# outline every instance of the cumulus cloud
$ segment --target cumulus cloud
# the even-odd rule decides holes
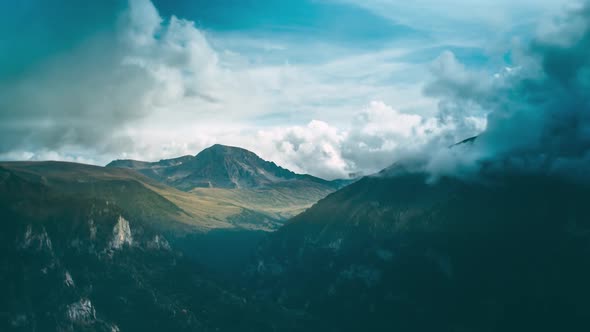
[[[434,118],[426,118],[419,115],[403,113],[380,101],[374,101],[358,112],[346,129],[340,129],[325,122],[316,120],[312,121],[306,126],[291,126],[258,132],[258,149],[264,151],[263,155],[275,160],[291,169],[301,172],[306,171],[329,179],[370,174],[378,171],[394,162],[407,156],[411,156],[419,152],[436,137],[451,129]]]
[[[590,18],[588,5],[571,8],[566,15],[540,27],[537,37],[525,46],[515,45],[511,52],[511,63],[495,72],[473,69],[462,64],[452,52],[444,52],[430,67],[435,79],[423,89],[427,97],[439,100],[438,113],[432,117],[401,112],[383,102],[373,101],[344,125],[323,119],[319,113],[312,113],[316,119],[306,125],[274,126],[259,130],[247,124],[232,134],[211,133],[199,127],[204,136],[199,142],[210,141],[213,136],[218,142],[243,146],[296,171],[310,173],[329,178],[342,177],[359,170],[370,173],[399,160],[421,158],[426,161],[425,168],[436,176],[446,174],[472,175],[482,170],[561,172],[583,171],[587,167],[590,126],[588,107]],[[247,117],[254,115],[247,110],[278,106],[285,108],[304,100],[311,106],[319,106],[326,95],[333,99],[344,86],[350,94],[366,88],[366,84],[335,85],[317,79],[323,74],[311,75],[312,69],[286,66],[276,70],[269,67],[226,70],[219,65],[219,55],[209,46],[205,37],[190,22],[171,18],[167,25],[162,25],[156,14],[149,24],[134,29],[135,51],[125,57],[125,63],[144,70],[161,87],[145,97],[154,108],[176,106],[175,117],[182,116],[183,109],[190,113],[224,111],[223,116]],[[477,135],[477,140],[472,144],[447,148],[460,140]],[[166,122],[166,113],[157,113],[161,122]],[[242,103],[253,100],[255,107],[248,107]],[[144,40],[142,30],[153,37]],[[336,98],[327,104],[344,101]],[[330,66],[343,66],[341,61]],[[205,106],[203,102],[220,106]],[[273,91],[269,99],[267,91]]]
[[[150,75],[136,66],[121,64],[126,48],[126,40],[118,40],[106,32],[81,46],[71,53],[48,61],[43,66],[15,80],[1,81],[0,94],[0,124],[3,133],[0,145],[0,153],[5,153],[15,149],[33,149],[43,145],[43,149],[54,150],[63,146],[94,146],[99,150],[108,148],[109,144],[124,146],[129,145],[130,141],[117,133],[116,129],[129,121],[145,114],[150,99],[145,93],[153,83]],[[111,132],[110,140],[104,140],[105,132]],[[133,24],[130,21],[123,24]]]
[[[0,126],[2,133],[0,144],[0,155],[8,156],[19,151],[31,151],[36,155],[44,155],[43,151],[68,151],[64,155],[80,152],[89,155],[115,154],[133,150],[137,140],[128,133],[144,119],[155,114],[163,118],[178,117],[182,123],[184,113],[214,113],[216,107],[238,106],[229,104],[217,105],[216,92],[223,91],[232,100],[231,96],[237,89],[241,95],[248,95],[248,88],[235,89],[237,83],[219,67],[217,54],[210,46],[202,32],[194,27],[194,23],[173,17],[164,22],[151,2],[147,0],[131,0],[127,10],[120,15],[117,28],[93,37],[73,50],[49,60],[20,77],[0,81]],[[253,97],[242,100],[257,100]],[[175,114],[167,113],[172,109]]]
[[[568,175],[582,175],[587,178],[586,171],[590,165],[590,97],[588,93],[590,86],[590,4],[570,9],[565,15],[554,20],[550,29],[539,29],[539,35],[524,48],[512,50],[515,57],[513,65],[491,76],[467,70],[449,53],[443,55],[436,70],[437,78],[425,91],[441,99],[441,116],[454,122],[473,114],[487,114],[487,127],[472,145],[453,149],[439,149],[429,159],[427,169],[436,174],[472,174],[482,172],[525,172],[556,173]]]
[[[349,166],[341,155],[341,146],[346,134],[324,122],[315,120],[304,126],[277,127],[269,130],[261,130],[257,134],[259,145],[257,149],[264,152],[262,156],[275,161],[284,166],[296,172],[308,172],[324,178],[347,177],[346,171]]]

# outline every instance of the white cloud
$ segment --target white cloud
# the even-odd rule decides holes
[[[260,131],[256,134],[258,143],[255,148],[260,151],[261,156],[274,161],[283,166],[300,173],[308,172],[324,178],[346,177],[349,166],[347,161],[341,157],[341,146],[347,134],[322,121],[313,120],[306,126],[293,126]]]
[[[406,80],[400,84],[392,83],[403,77],[413,77],[418,80],[427,73],[418,66],[405,64],[396,59],[410,51],[401,49],[355,55],[344,55],[325,63],[292,64],[255,64],[245,55],[230,51],[213,49],[206,35],[194,26],[193,22],[172,17],[167,24],[161,24],[162,20],[154,18],[152,5],[147,1],[136,0],[131,8],[130,23],[133,32],[131,49],[127,50],[123,63],[138,67],[150,74],[155,84],[146,92],[149,99],[147,123],[158,123],[168,126],[182,125],[186,123],[207,123],[223,127],[228,121],[245,123],[267,118],[275,119],[273,125],[282,125],[295,122],[303,123],[315,118],[333,123],[352,116],[359,107],[372,99],[378,99],[420,112],[426,112],[434,108],[434,103],[421,95],[421,82],[410,83]],[[148,23],[132,22],[145,16]],[[148,12],[143,16],[133,12]]]
[[[257,132],[258,139],[254,150],[259,150],[262,156],[276,161],[282,165],[299,172],[308,172],[326,178],[343,178],[352,173],[360,172],[366,174],[376,172],[388,166],[393,162],[411,154],[416,153],[443,133],[455,128],[441,124],[435,118],[425,118],[419,115],[402,113],[379,101],[373,101],[364,109],[356,114],[353,121],[347,129],[340,129],[325,122],[314,120],[306,126],[293,126]]]
[[[129,6],[128,10],[122,18],[122,37],[126,39],[125,41],[131,42],[136,45],[149,45],[154,43],[153,37],[160,27],[163,20],[160,17],[157,10],[150,1],[140,0],[129,0]]]
[[[443,134],[453,130],[454,126],[442,124],[435,118],[403,113],[380,101],[373,101],[353,114],[346,125],[336,124],[319,120],[312,120],[303,125],[272,126],[262,129],[255,125],[237,124],[215,127],[189,123],[172,131],[155,127],[143,127],[131,130],[129,135],[142,138],[135,146],[133,150],[117,157],[146,160],[156,160],[190,154],[194,154],[207,147],[216,143],[243,147],[256,153],[264,159],[274,161],[278,164],[299,173],[308,173],[328,179],[345,178],[354,173],[370,174],[388,166],[393,162],[409,155],[416,153]],[[456,136],[451,136],[442,145],[455,143]],[[473,121],[481,120],[473,117]]]
[[[417,134],[415,130],[420,125],[423,120],[421,116],[414,114],[404,114],[379,101],[373,101],[367,108],[356,117],[354,127],[360,135],[382,137],[385,135],[391,135],[403,138],[408,138]]]

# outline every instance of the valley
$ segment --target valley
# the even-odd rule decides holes
[[[0,211],[2,215],[2,292],[12,295],[0,304],[6,330],[26,330],[33,328],[99,331],[164,328],[177,330],[260,331],[356,331],[360,330],[445,331],[477,330],[481,323],[507,332],[533,328],[538,331],[583,325],[590,272],[588,261],[589,208],[584,199],[590,194],[590,187],[553,176],[495,177],[493,185],[445,177],[431,184],[426,174],[410,172],[398,164],[320,197],[327,190],[325,181],[291,176],[270,182],[247,180],[255,185],[226,188],[197,187],[180,190],[128,167],[103,167],[57,162],[13,162],[0,164]],[[149,319],[137,322],[147,311],[152,312]],[[538,316],[549,309],[552,315]],[[232,320],[224,319],[232,311]]]
[[[206,227],[211,228],[246,228],[254,230],[269,231],[276,230],[285,220],[298,214],[328,194],[354,181],[344,180],[328,181],[308,175],[297,174],[262,159],[252,152],[239,148],[220,145],[215,145],[204,150],[195,156],[188,156],[151,163],[131,160],[119,160],[109,163],[106,168],[111,169],[118,168],[134,170],[159,183],[166,185],[166,189],[152,185],[153,190],[177,205]],[[250,220],[259,220],[251,224]]]
[[[287,218],[309,207],[318,199],[335,189],[329,182],[308,176],[302,176],[280,169],[288,178],[273,177],[273,182],[242,188],[195,188],[188,191],[180,190],[128,168],[95,166],[60,162],[0,162],[0,208],[2,243],[0,258],[2,293],[11,295],[0,302],[1,330],[27,331],[32,329],[52,330],[118,331],[141,328],[145,330],[158,329],[214,331],[234,331],[238,327],[250,331],[271,331],[280,326],[294,326],[295,315],[287,309],[276,308],[269,302],[252,298],[249,293],[232,286],[235,274],[241,274],[260,240],[283,224]],[[224,322],[222,317],[229,312],[235,312],[235,318]],[[147,312],[151,313],[148,319],[140,318]]]

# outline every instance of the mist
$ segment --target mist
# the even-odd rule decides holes
[[[466,134],[470,117],[485,116],[486,128],[471,142],[452,146],[460,140],[456,135],[440,136],[426,144],[418,153],[407,159],[422,160],[421,167],[434,177],[449,176],[470,177],[483,174],[514,173],[554,174],[588,180],[587,170],[590,162],[590,114],[588,89],[590,85],[590,4],[586,3],[568,10],[561,16],[555,18],[549,23],[539,27],[536,36],[526,43],[515,40],[507,55],[508,64],[493,74],[467,68],[450,52],[443,53],[432,66],[435,79],[426,86],[425,93],[439,99],[439,109],[438,118],[441,123],[451,123],[454,131]]]

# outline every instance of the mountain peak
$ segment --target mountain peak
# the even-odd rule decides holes
[[[282,168],[273,163],[264,160],[254,153],[248,150],[237,147],[216,144],[202,151],[185,167],[190,168],[191,174],[181,180],[190,183],[196,187],[242,188],[248,188],[259,187],[276,182],[295,178],[296,174],[288,170]]]
[[[217,143],[205,149],[202,151],[209,150],[238,150],[251,152],[249,150],[239,147],[227,145]]]
[[[197,154],[196,157],[202,156],[210,154],[214,154],[230,156],[238,157],[239,156],[248,156],[262,159],[253,152],[243,148],[239,147],[225,145],[219,144],[215,144],[207,148],[206,148]]]
[[[286,182],[297,180],[307,182],[311,182],[335,189],[343,186],[338,182],[331,182],[308,175],[300,175],[279,166],[272,162],[264,160],[255,153],[243,148],[219,144],[215,144],[192,156],[188,156],[172,159],[161,160],[153,163],[136,161],[115,161],[106,166],[132,168],[150,177],[182,190],[187,191],[197,188],[224,188],[228,189],[243,188],[259,188],[277,184],[284,185],[290,185]]]

